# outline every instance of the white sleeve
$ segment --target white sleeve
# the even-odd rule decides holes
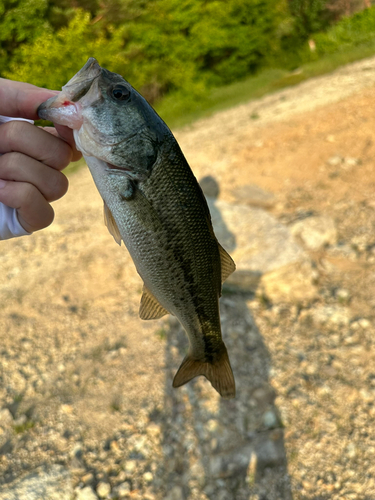
[[[23,118],[17,118],[4,116],[0,115],[0,124],[5,123],[11,121],[25,121],[29,123],[34,124],[34,121],[32,120],[27,119]]]
[[[4,240],[19,236],[30,235],[31,233],[27,232],[21,225],[18,219],[17,215],[17,211],[15,208],[11,208],[1,203],[0,204],[0,240]],[[34,123],[32,120],[28,120],[21,118],[16,118],[1,116],[0,114],[0,124],[8,122],[13,120],[26,121],[33,124]]]
[[[4,240],[20,236],[30,235],[31,233],[27,232],[21,225],[18,219],[17,215],[17,211],[15,208],[11,208],[1,203],[0,204],[0,240]]]

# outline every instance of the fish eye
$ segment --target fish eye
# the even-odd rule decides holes
[[[130,90],[126,87],[122,85],[117,85],[112,89],[111,94],[114,99],[122,101],[127,100],[130,96]]]

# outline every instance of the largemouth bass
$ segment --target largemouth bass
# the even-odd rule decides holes
[[[39,117],[73,128],[77,148],[82,152],[103,200],[106,225],[117,243],[124,242],[144,283],[139,312],[141,320],[157,319],[168,313],[176,316],[188,334],[189,350],[173,380],[173,387],[178,387],[203,374],[224,399],[235,397],[235,383],[226,348],[221,335],[219,305],[222,283],[235,268],[233,260],[220,245],[215,237],[207,204],[201,189],[170,130],[144,98],[122,77],[101,67],[94,58],[90,58],[83,68],[63,87],[61,93],[41,104],[38,110]]]

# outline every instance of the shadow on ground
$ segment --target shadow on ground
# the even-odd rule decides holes
[[[232,400],[223,400],[202,376],[178,390],[171,388],[171,381],[187,350],[187,336],[174,317],[170,318],[165,352],[167,371],[163,423],[163,440],[164,461],[159,468],[159,474],[164,475],[164,483],[168,488],[165,492],[167,500],[201,498],[198,493],[203,491],[207,498],[214,500],[234,499],[238,500],[256,498],[267,500],[292,498],[288,475],[282,424],[274,402],[275,394],[269,383],[270,357],[246,303],[246,295],[232,294],[221,297],[221,313],[223,336],[228,348],[236,380],[237,396]]]

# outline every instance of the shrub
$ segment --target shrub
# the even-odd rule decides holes
[[[341,19],[336,25],[332,27],[325,33],[319,33],[313,36],[316,46],[316,53],[320,56],[344,50],[349,47],[358,45],[375,40],[375,7],[370,8],[357,13],[352,16]]]
[[[115,31],[109,27],[107,31],[98,28],[94,29],[90,24],[90,14],[78,9],[67,27],[62,28],[55,34],[50,30],[37,38],[30,44],[24,44],[16,51],[9,71],[5,71],[5,76],[12,79],[28,82],[38,86],[54,89],[59,89],[80,69],[90,56],[96,56],[102,64],[121,71],[124,69],[122,64],[121,53],[123,47],[122,30]]]

